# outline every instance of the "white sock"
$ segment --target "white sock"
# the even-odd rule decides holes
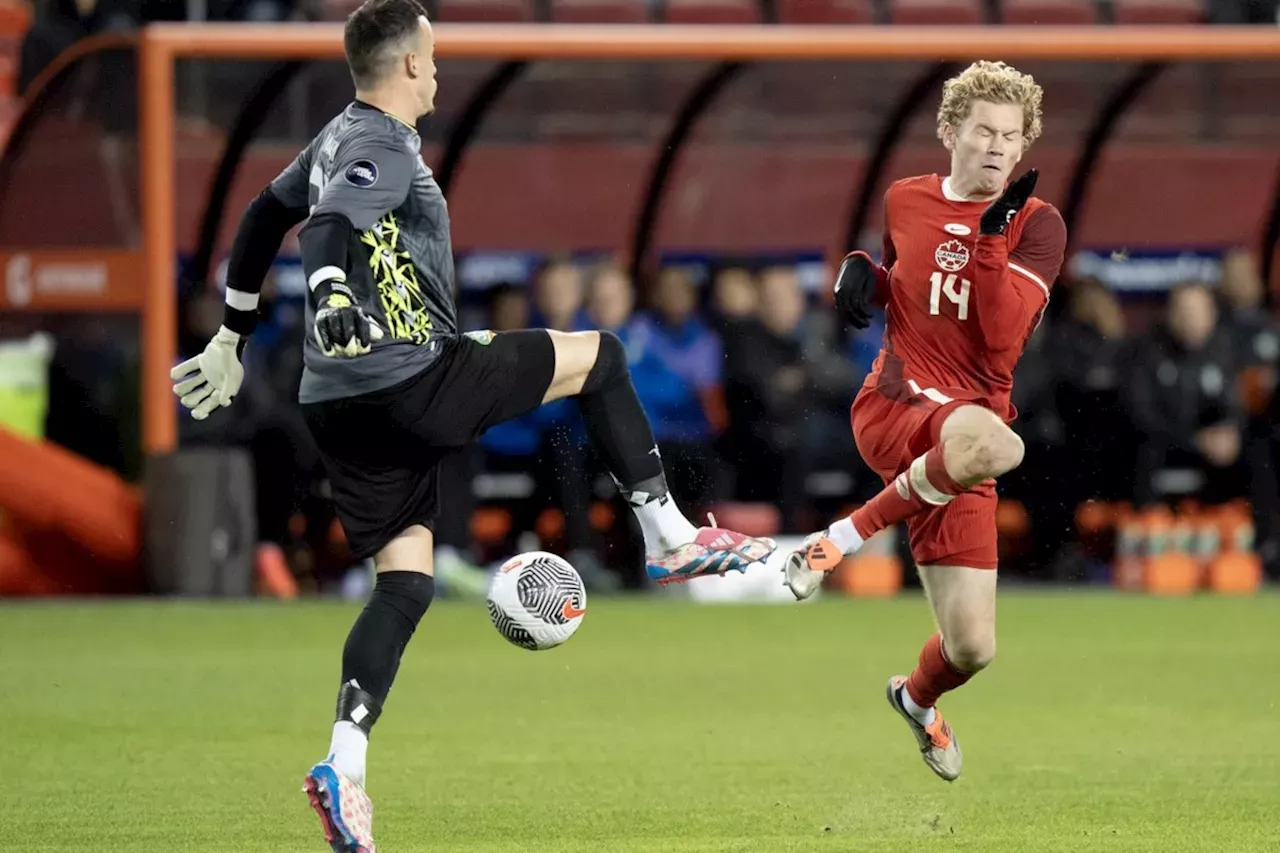
[[[832,524],[828,530],[828,537],[846,556],[855,552],[863,545],[863,540],[857,531],[851,518],[847,516]]]
[[[668,494],[640,505],[633,505],[632,508],[642,529],[645,545],[646,555],[655,557],[680,546],[693,542],[697,534],[697,529],[683,514],[672,497]]]
[[[927,708],[922,707],[915,703],[905,685],[900,690],[900,697],[903,708],[918,722],[925,726],[930,725],[934,720],[936,716],[935,710],[932,706]]]
[[[344,720],[340,720],[334,723],[330,749],[333,763],[340,772],[363,787],[365,779],[368,736],[357,724]]]

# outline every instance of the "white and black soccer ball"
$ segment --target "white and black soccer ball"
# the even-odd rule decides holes
[[[507,561],[494,574],[487,593],[488,612],[495,627],[510,643],[529,650],[546,650],[562,644],[572,636],[581,624],[586,612],[586,591],[581,576],[569,563],[557,555],[546,552],[534,551],[520,554]]]

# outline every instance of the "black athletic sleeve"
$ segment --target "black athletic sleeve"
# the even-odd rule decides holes
[[[251,334],[257,323],[259,298],[263,281],[273,262],[285,235],[306,216],[305,208],[299,210],[285,206],[268,186],[251,203],[242,218],[234,240],[228,266],[224,312],[224,324],[226,328],[243,336]]]
[[[345,283],[347,272],[348,248],[353,225],[346,216],[331,212],[314,214],[299,235],[299,245],[309,292],[315,304],[321,304],[335,285]]]
[[[312,146],[308,146],[280,175],[251,202],[241,219],[233,243],[228,265],[223,326],[242,336],[249,336],[256,327],[261,286],[286,234],[295,226],[306,218],[308,210],[308,174]]]

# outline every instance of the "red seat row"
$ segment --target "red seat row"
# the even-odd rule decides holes
[[[643,0],[545,0],[551,22],[629,24],[657,21],[682,24],[750,24],[762,22],[762,4],[756,0],[666,0],[652,7]],[[1096,0],[1001,0],[995,21],[1021,25],[1085,25],[1104,22]],[[910,25],[955,25],[978,24],[988,20],[986,0],[886,0],[887,23]],[[876,0],[776,0],[778,19],[782,24],[868,24],[876,21]],[[530,22],[538,19],[538,0],[438,0],[438,21],[476,22]],[[1113,19],[1117,24],[1189,24],[1204,20],[1201,0],[1115,0]],[[359,5],[359,0],[327,0],[328,17],[339,21]]]

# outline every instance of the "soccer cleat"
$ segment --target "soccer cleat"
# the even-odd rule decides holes
[[[767,559],[777,547],[776,541],[768,538],[751,537],[715,526],[714,516],[708,516],[712,526],[699,528],[694,541],[669,550],[660,557],[649,557],[646,562],[647,575],[653,580],[662,584],[687,581],[693,578],[710,575],[723,575],[730,570],[744,572],[749,565]]]
[[[313,767],[305,777],[303,790],[320,819],[326,840],[335,853],[376,853],[372,836],[372,802],[362,787],[344,775],[328,760]]]
[[[801,548],[788,555],[783,566],[784,581],[798,600],[803,600],[812,596],[821,586],[826,574],[838,567],[845,556],[823,530],[809,535],[804,541]]]
[[[900,695],[907,681],[905,676],[893,676],[886,687],[886,697],[891,706],[907,721],[914,734],[924,761],[938,776],[947,781],[953,781],[960,776],[962,767],[962,754],[960,746],[950,726],[936,707],[934,721],[928,726],[921,724],[903,706]]]

